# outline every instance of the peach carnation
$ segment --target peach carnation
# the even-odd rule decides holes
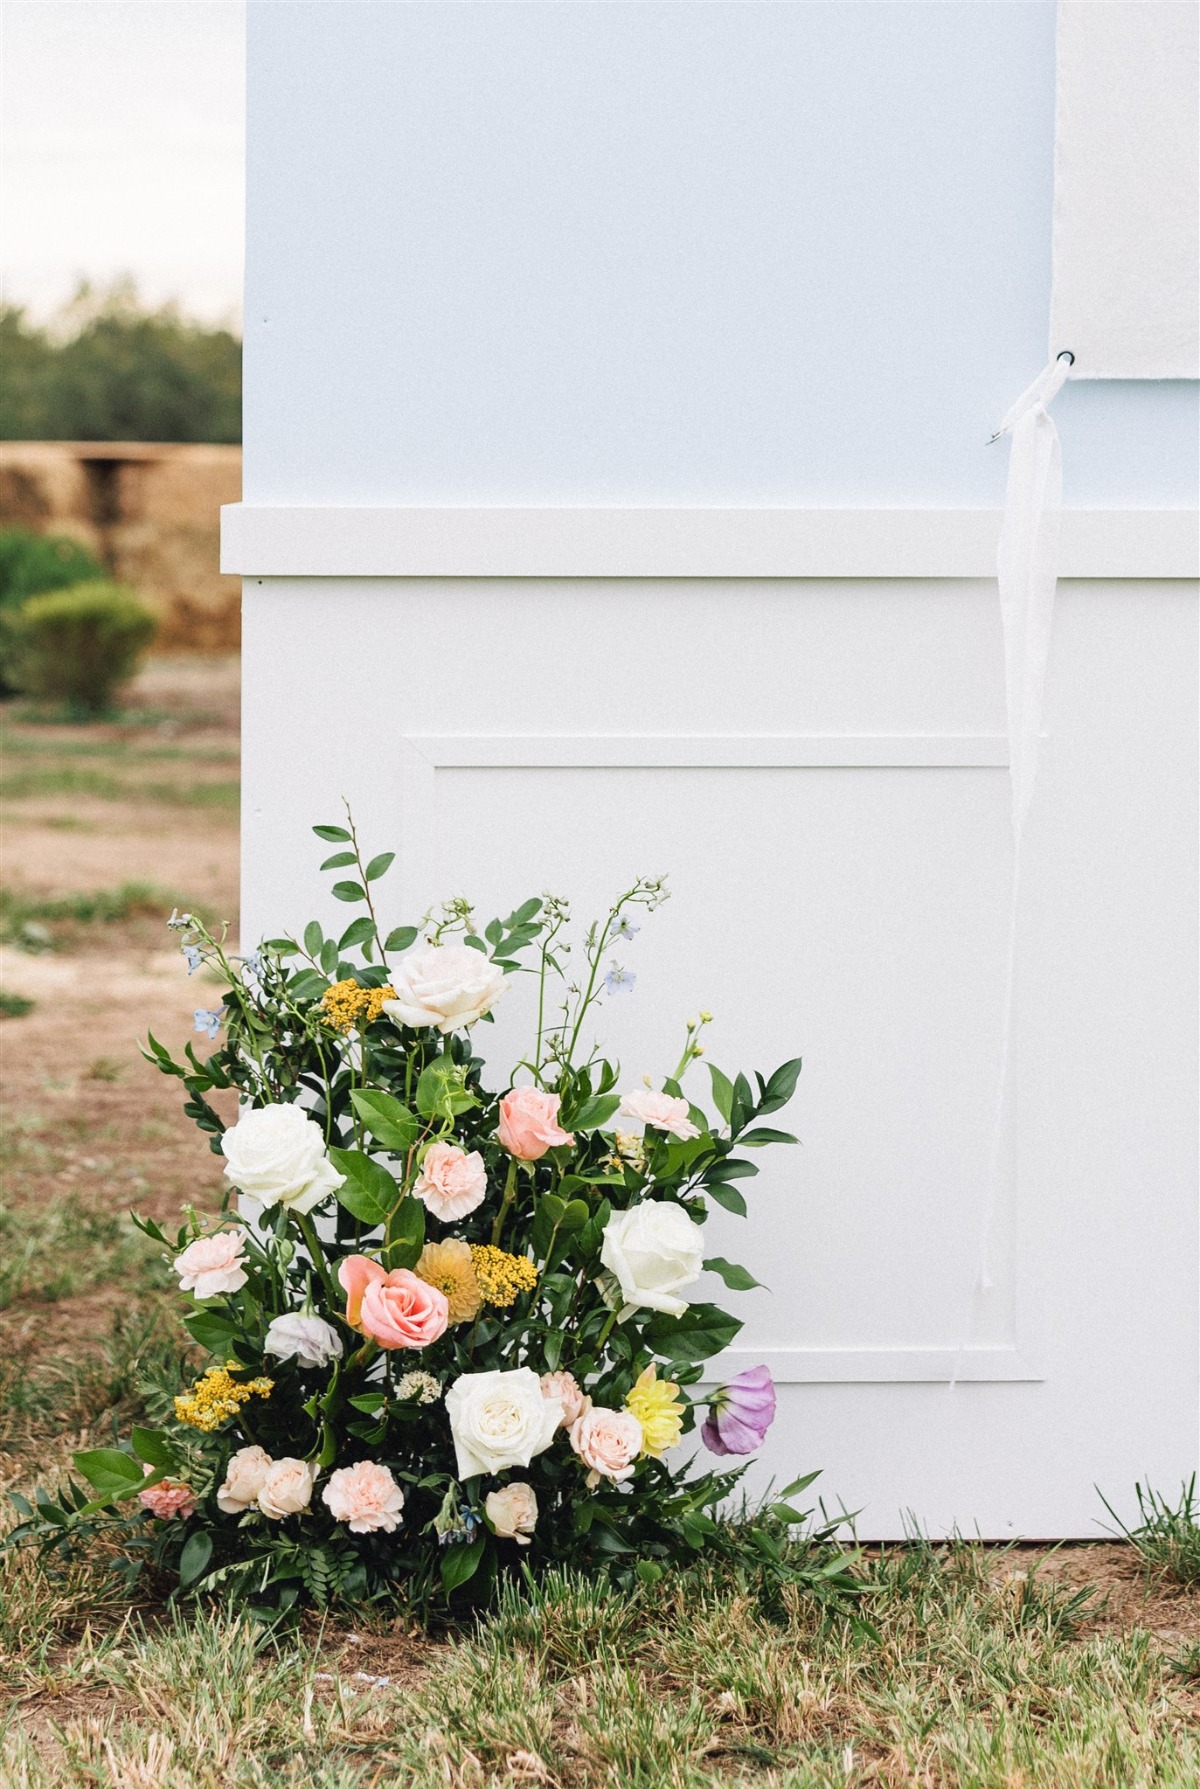
[[[387,1468],[371,1460],[361,1460],[353,1466],[336,1470],[323,1490],[322,1498],[336,1521],[345,1523],[353,1533],[392,1532],[399,1526],[405,1496]]]
[[[227,1229],[196,1239],[176,1256],[173,1266],[180,1279],[181,1291],[194,1291],[196,1299],[207,1299],[238,1290],[248,1282],[244,1262],[244,1238],[240,1230]]]
[[[191,1516],[196,1506],[196,1499],[192,1487],[184,1481],[165,1477],[157,1484],[138,1493],[138,1500],[142,1507],[159,1520],[169,1520],[176,1517],[185,1519]],[[149,1476],[154,1469],[149,1465],[145,1465],[145,1475]]]
[[[426,1152],[412,1193],[442,1222],[454,1222],[470,1214],[484,1201],[487,1185],[486,1170],[482,1155],[476,1151],[469,1154],[460,1147],[438,1140]]]

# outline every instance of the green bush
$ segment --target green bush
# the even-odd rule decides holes
[[[66,705],[70,713],[92,717],[107,710],[118,687],[130,677],[156,629],[155,617],[128,588],[95,580],[27,599],[12,622],[20,686],[31,695]]]
[[[68,536],[44,536],[23,528],[0,529],[0,694],[10,694],[17,686],[14,662],[15,646],[10,623],[23,602],[33,596],[106,577],[104,566],[82,545]]]

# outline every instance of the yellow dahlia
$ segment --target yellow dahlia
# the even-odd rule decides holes
[[[643,1434],[642,1453],[658,1459],[681,1439],[684,1404],[677,1401],[679,1386],[673,1382],[656,1380],[656,1367],[652,1364],[643,1371],[626,1397],[626,1407],[641,1423]]]
[[[443,1292],[449,1301],[449,1322],[454,1323],[470,1321],[476,1316],[485,1298],[476,1271],[471,1247],[459,1238],[425,1244],[414,1271],[423,1280]]]

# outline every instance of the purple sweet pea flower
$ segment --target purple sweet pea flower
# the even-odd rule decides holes
[[[709,1413],[700,1432],[704,1443],[715,1455],[748,1454],[761,1444],[775,1416],[776,1396],[771,1374],[766,1365],[747,1368],[715,1393],[710,1401]]]

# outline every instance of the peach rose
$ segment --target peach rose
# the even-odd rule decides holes
[[[160,1520],[168,1520],[177,1517],[185,1519],[192,1515],[196,1506],[196,1499],[191,1486],[185,1482],[167,1477],[151,1487],[138,1493],[138,1501],[144,1509]],[[145,1475],[149,1476],[154,1469],[148,1463],[145,1467]]]
[[[682,1097],[676,1098],[661,1092],[646,1089],[634,1091],[624,1096],[620,1109],[621,1114],[640,1120],[653,1127],[670,1133],[683,1140],[693,1139],[700,1134],[698,1127],[690,1120],[688,1101]]]
[[[559,1096],[527,1085],[507,1092],[500,1102],[499,1139],[504,1148],[520,1160],[530,1162],[538,1160],[552,1147],[573,1144],[574,1136],[562,1130],[557,1121],[560,1104]]]
[[[321,1496],[336,1521],[345,1523],[353,1533],[393,1532],[399,1524],[405,1496],[388,1469],[371,1460],[362,1460],[352,1466],[334,1471]]]
[[[486,1170],[482,1155],[477,1152],[467,1153],[459,1147],[442,1141],[432,1143],[425,1156],[413,1192],[437,1218],[444,1222],[456,1221],[474,1211],[484,1200],[487,1185]]]
[[[532,1487],[520,1480],[488,1493],[483,1506],[489,1523],[498,1537],[515,1539],[519,1546],[528,1546],[538,1518],[538,1503]]]
[[[260,1511],[269,1518],[279,1520],[308,1511],[316,1478],[319,1469],[316,1463],[292,1457],[285,1457],[273,1463],[265,1475],[258,1492],[257,1501]]]
[[[180,1279],[181,1291],[194,1291],[196,1299],[207,1299],[238,1290],[248,1282],[244,1264],[244,1237],[240,1230],[227,1229],[196,1239],[176,1256],[173,1265]]]
[[[590,1469],[587,1482],[593,1486],[603,1477],[619,1483],[631,1476],[643,1442],[642,1424],[629,1411],[616,1411],[594,1406],[581,1416],[571,1428],[569,1437],[572,1448]]]
[[[247,1446],[235,1452],[228,1462],[225,1479],[217,1492],[218,1507],[226,1514],[242,1514],[255,1503],[268,1472],[274,1463],[269,1455],[259,1446]]]
[[[591,1407],[591,1399],[583,1393],[573,1374],[567,1370],[542,1375],[540,1383],[543,1395],[548,1398],[561,1400],[563,1412],[561,1426],[568,1429]]]
[[[424,1348],[440,1338],[449,1322],[449,1305],[446,1295],[407,1269],[396,1269],[386,1273],[379,1263],[361,1255],[344,1258],[339,1267],[339,1280],[347,1294],[346,1321],[385,1349]]]

